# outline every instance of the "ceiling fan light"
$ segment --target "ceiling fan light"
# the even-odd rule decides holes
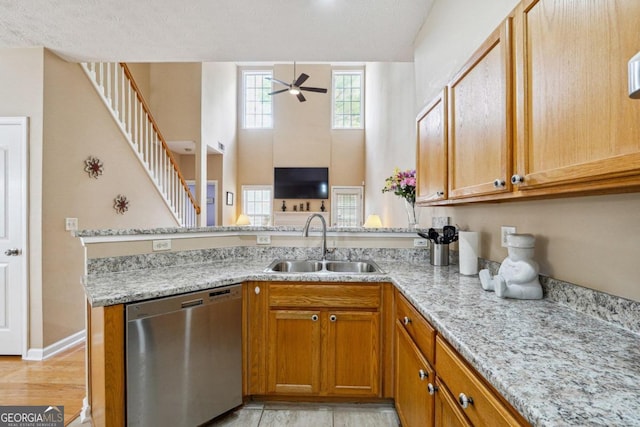
[[[300,94],[300,90],[298,88],[294,87],[293,87],[289,89],[289,93],[293,95],[297,95]]]

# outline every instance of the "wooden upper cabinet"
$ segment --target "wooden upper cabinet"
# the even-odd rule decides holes
[[[512,61],[511,36],[512,18],[507,18],[499,28],[495,30],[448,85],[448,193],[449,199],[457,199],[511,191],[510,183],[512,159]]]
[[[516,188],[523,190],[539,189],[541,194],[548,193],[626,187],[640,184],[640,101],[629,99],[627,95],[627,62],[640,48],[640,34],[638,30],[638,18],[640,14],[640,1],[636,0],[525,0],[517,7],[515,16],[517,95],[517,165],[514,172],[523,177],[523,182]]]
[[[417,187],[416,202],[421,203],[447,199],[447,118],[446,89],[425,107],[419,114],[417,118]]]

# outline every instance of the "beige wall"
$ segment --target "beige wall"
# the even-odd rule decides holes
[[[29,316],[28,349],[42,349],[84,329],[84,295],[80,282],[83,272],[83,251],[78,240],[64,230],[64,218],[78,217],[80,228],[142,228],[177,225],[121,135],[112,119],[79,65],[65,62],[49,51],[37,49],[0,49],[0,116],[29,116],[29,249]],[[99,179],[91,179],[84,171],[84,161],[90,154],[103,160],[105,172]],[[121,192],[131,200],[130,210],[124,215],[118,215],[113,208],[113,199]],[[132,181],[141,184],[132,187]]]
[[[242,129],[242,106],[239,102],[238,135],[238,192],[242,185],[273,185],[273,167],[329,167],[329,175],[330,186],[339,185],[361,185],[365,178],[365,130],[331,130],[331,104],[332,66],[324,64],[296,64],[296,76],[304,72],[310,76],[305,85],[315,87],[322,87],[330,89],[327,94],[304,92],[307,101],[302,103],[286,92],[273,97],[274,121],[274,130],[262,130]],[[273,67],[274,77],[287,82],[294,79],[292,64],[277,64]],[[320,210],[320,201],[311,201],[311,210]],[[274,200],[274,209],[278,209],[282,201]],[[291,200],[286,202],[289,207],[300,200]],[[325,206],[329,210],[331,205],[327,199]],[[241,83],[241,69],[238,75]]]
[[[149,101],[151,110],[158,123],[164,136],[168,141],[177,140],[184,140],[195,141],[198,145],[201,140],[201,63],[155,63],[150,65]]]
[[[225,147],[224,154],[214,157],[214,165],[208,167],[210,178],[211,171],[215,170],[219,180],[218,193],[218,211],[217,216],[219,225],[230,225],[235,223],[238,197],[237,174],[238,155],[237,132],[237,68],[234,63],[222,62],[215,63],[202,63],[202,70],[201,130],[203,145],[218,149],[218,143],[222,143]],[[234,205],[227,206],[224,198],[227,191],[234,193],[235,197]]]
[[[452,222],[482,232],[481,256],[496,261],[503,261],[507,251],[499,245],[500,225],[515,225],[519,232],[528,232],[537,236],[536,260],[541,264],[541,272],[552,277],[635,300],[640,300],[640,264],[637,260],[640,249],[640,193],[631,194],[558,199],[554,200],[483,204],[449,208],[423,208],[423,216],[450,216]],[[417,40],[415,49],[416,95],[419,104],[423,105],[439,92],[447,81],[516,4],[517,0],[495,0],[480,2],[473,0],[437,0]]]
[[[368,214],[379,214],[385,227],[406,227],[408,222],[403,200],[394,194],[381,192],[386,178],[392,174],[396,166],[403,170],[415,168],[415,111],[414,68],[412,63],[368,63],[366,83],[367,87],[366,112],[366,172],[365,219]],[[427,217],[421,216],[422,224],[426,221]]]
[[[143,97],[148,104],[150,101],[150,92],[151,78],[150,74],[151,70],[150,65],[152,64],[144,63],[126,63]]]
[[[28,347],[33,348],[43,348],[42,269],[42,191],[43,139],[43,113],[44,57],[42,48],[30,48],[26,49],[0,49],[0,116],[25,116],[29,118],[29,178],[30,190],[28,198],[29,202],[29,239],[28,243],[29,283],[29,326]]]
[[[78,217],[79,228],[147,228],[178,225],[121,134],[118,128],[78,64],[67,63],[49,51],[45,51],[44,76],[44,154],[42,199],[43,207],[42,229],[43,233],[43,345],[47,346],[84,328],[84,294],[80,281],[83,271],[83,250],[78,240],[64,230],[64,217]],[[97,157],[104,163],[104,174],[97,179],[90,178],[84,171],[84,160],[91,155]],[[113,209],[114,198],[123,193],[130,201],[129,210],[122,216]]]

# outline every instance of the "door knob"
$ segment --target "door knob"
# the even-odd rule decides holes
[[[7,256],[17,256],[21,254],[21,250],[19,249],[7,249],[4,254]]]

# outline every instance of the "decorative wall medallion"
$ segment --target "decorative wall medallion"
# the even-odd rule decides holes
[[[103,163],[98,159],[94,157],[90,156],[85,162],[85,166],[84,170],[88,173],[90,177],[97,179],[99,175],[103,175]]]
[[[123,214],[128,210],[129,204],[129,202],[126,197],[127,196],[119,195],[115,198],[114,203],[114,208],[118,214]]]

